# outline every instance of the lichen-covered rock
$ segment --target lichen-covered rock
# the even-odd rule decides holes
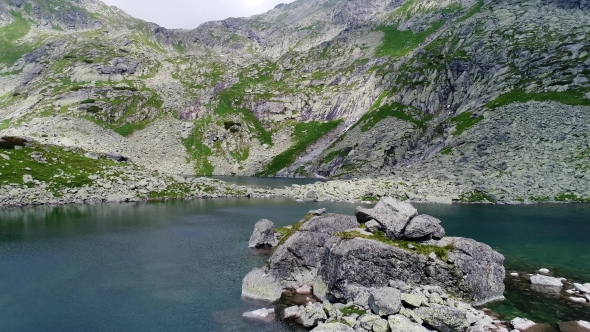
[[[388,237],[395,239],[401,239],[403,236],[403,231],[412,218],[418,215],[417,211],[411,204],[400,201],[390,197],[382,197],[373,209],[368,209],[360,207],[357,208],[355,214],[359,222],[364,223],[370,220],[374,220],[382,226]]]
[[[438,219],[428,215],[418,215],[411,220],[407,226],[404,231],[404,238],[410,240],[420,240],[441,239],[445,234],[444,228],[441,225],[441,221]]]
[[[257,248],[266,246],[273,247],[279,243],[275,234],[275,227],[273,222],[266,219],[262,219],[255,224],[254,230],[248,243],[248,247],[253,248]]]
[[[264,269],[257,268],[248,273],[243,280],[242,287],[242,297],[255,300],[261,300],[271,302],[275,302],[279,300],[282,294],[283,288],[275,277],[271,274],[265,272]]]
[[[323,324],[310,331],[314,332],[354,332],[354,329],[347,325],[342,323],[336,322],[331,322],[333,323],[329,323]]]
[[[347,285],[356,285],[366,287],[386,287],[391,280],[401,280],[410,285],[436,285],[470,303],[480,304],[503,299],[505,271],[503,265],[503,256],[493,250],[488,246],[470,239],[456,238],[445,238],[432,244],[440,242],[441,246],[454,246],[449,251],[448,256],[452,263],[448,263],[438,259],[432,260],[418,253],[377,241],[363,238],[356,238],[348,240],[341,240],[327,250],[325,256],[322,261],[319,273],[326,283],[329,292],[338,299],[347,296]]]
[[[400,315],[391,315],[388,319],[389,326],[391,331],[400,332],[427,332],[427,329],[421,325],[411,321],[410,319],[404,316]]]
[[[300,324],[306,327],[312,327],[318,325],[318,323],[326,320],[327,316],[323,308],[322,303],[317,302],[310,305],[306,306],[301,316],[298,320]]]
[[[368,302],[370,309],[371,307],[372,312],[380,316],[387,316],[391,315],[396,314],[400,311],[401,307],[401,294],[399,290],[394,288],[388,287],[380,288],[371,291],[369,297]]]
[[[448,332],[465,331],[471,324],[465,311],[445,306],[431,303],[429,307],[422,307],[415,310],[414,311],[424,322],[441,332]]]

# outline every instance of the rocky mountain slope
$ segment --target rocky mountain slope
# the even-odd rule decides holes
[[[319,176],[344,179],[370,179],[371,186],[341,195],[323,195],[353,200],[376,197],[381,188],[389,194],[427,200],[428,195],[446,200],[525,201],[590,200],[588,115],[590,110],[590,3],[585,0],[443,0],[299,0],[261,15],[206,23],[193,30],[170,30],[134,18],[97,0],[0,0],[0,41],[4,46],[0,52],[0,135],[26,136],[40,143],[123,155],[142,168],[172,174],[223,174],[277,176]],[[288,195],[306,198],[309,192],[294,188]]]

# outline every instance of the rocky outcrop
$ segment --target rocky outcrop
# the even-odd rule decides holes
[[[253,269],[244,279],[242,285],[242,297],[255,300],[267,301],[272,303],[278,301],[282,294],[282,287],[278,281],[273,275],[266,273],[264,269]]]
[[[366,231],[365,222],[380,220],[379,226],[396,225],[397,220],[411,223],[418,213],[412,205],[384,197],[374,210],[357,209],[356,217],[331,214],[316,216],[310,214],[300,221],[270,258],[267,268],[253,270],[244,281],[244,293],[252,293],[250,284],[262,285],[263,294],[269,286],[277,297],[279,288],[298,293],[297,289],[312,287],[313,295],[324,302],[326,318],[319,303],[289,308],[285,313],[284,317],[296,319],[303,325],[311,327],[332,317],[339,320],[338,314],[331,314],[333,308],[330,303],[348,303],[372,312],[373,316],[366,314],[353,322],[366,329],[387,331],[390,326],[406,326],[411,331],[420,331],[423,323],[442,332],[453,331],[463,331],[478,322],[468,304],[449,305],[449,294],[471,304],[481,305],[489,302],[503,299],[505,269],[503,265],[504,257],[486,245],[470,239],[449,237],[424,240],[424,236],[418,236],[423,241],[407,246],[399,240],[388,238],[380,230]],[[433,217],[422,217],[417,224],[440,225]],[[402,317],[411,318],[414,325],[410,324]],[[415,227],[415,234],[424,227]]]

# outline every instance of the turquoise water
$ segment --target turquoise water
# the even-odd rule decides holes
[[[272,219],[278,227],[298,221],[309,209],[325,207],[331,212],[352,214],[356,205],[341,203],[298,203],[290,200],[274,199],[230,199],[12,209],[0,210],[0,286],[0,331],[293,331],[298,328],[279,323],[261,324],[241,319],[242,312],[261,308],[260,304],[240,301],[241,279],[251,268],[264,265],[266,258],[264,253],[247,249],[247,242],[256,221],[262,218]],[[453,205],[418,205],[418,211],[440,217],[449,235],[471,237],[487,243],[504,254],[508,269],[532,272],[541,267],[551,268],[560,276],[590,282],[590,205],[487,206]],[[493,310],[509,315],[520,314],[541,321],[553,322],[558,320],[583,319],[590,320],[590,305],[575,306],[559,302],[554,295],[527,291],[526,283],[507,279],[507,302],[491,306]]]

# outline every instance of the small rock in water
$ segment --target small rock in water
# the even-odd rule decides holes
[[[534,275],[530,277],[530,279],[531,283],[537,285],[549,286],[558,287],[562,287],[563,285],[562,281],[567,280],[564,278],[557,278],[546,276],[538,275]]]
[[[566,290],[566,293],[570,294],[574,294],[577,292],[575,290],[571,289],[570,290]]]
[[[576,297],[569,297],[570,300],[574,302],[581,303],[585,303],[587,302],[586,298]]]
[[[264,321],[269,322],[273,321],[275,317],[274,310],[275,309],[271,309],[263,308],[253,311],[244,313],[242,316],[246,318],[248,318],[260,320]]]
[[[509,274],[514,277],[518,277],[519,275],[520,274],[514,272]]]
[[[545,268],[542,268],[537,272],[545,274],[551,273],[549,272],[551,271]]]
[[[585,321],[581,320],[577,322],[578,324],[584,328],[588,329],[589,331],[590,329],[590,322]]]
[[[514,318],[510,323],[514,329],[521,331],[526,330],[536,325],[536,323],[530,320],[522,318]]]
[[[574,283],[574,286],[577,291],[584,293],[590,294],[590,283],[582,284]]]

